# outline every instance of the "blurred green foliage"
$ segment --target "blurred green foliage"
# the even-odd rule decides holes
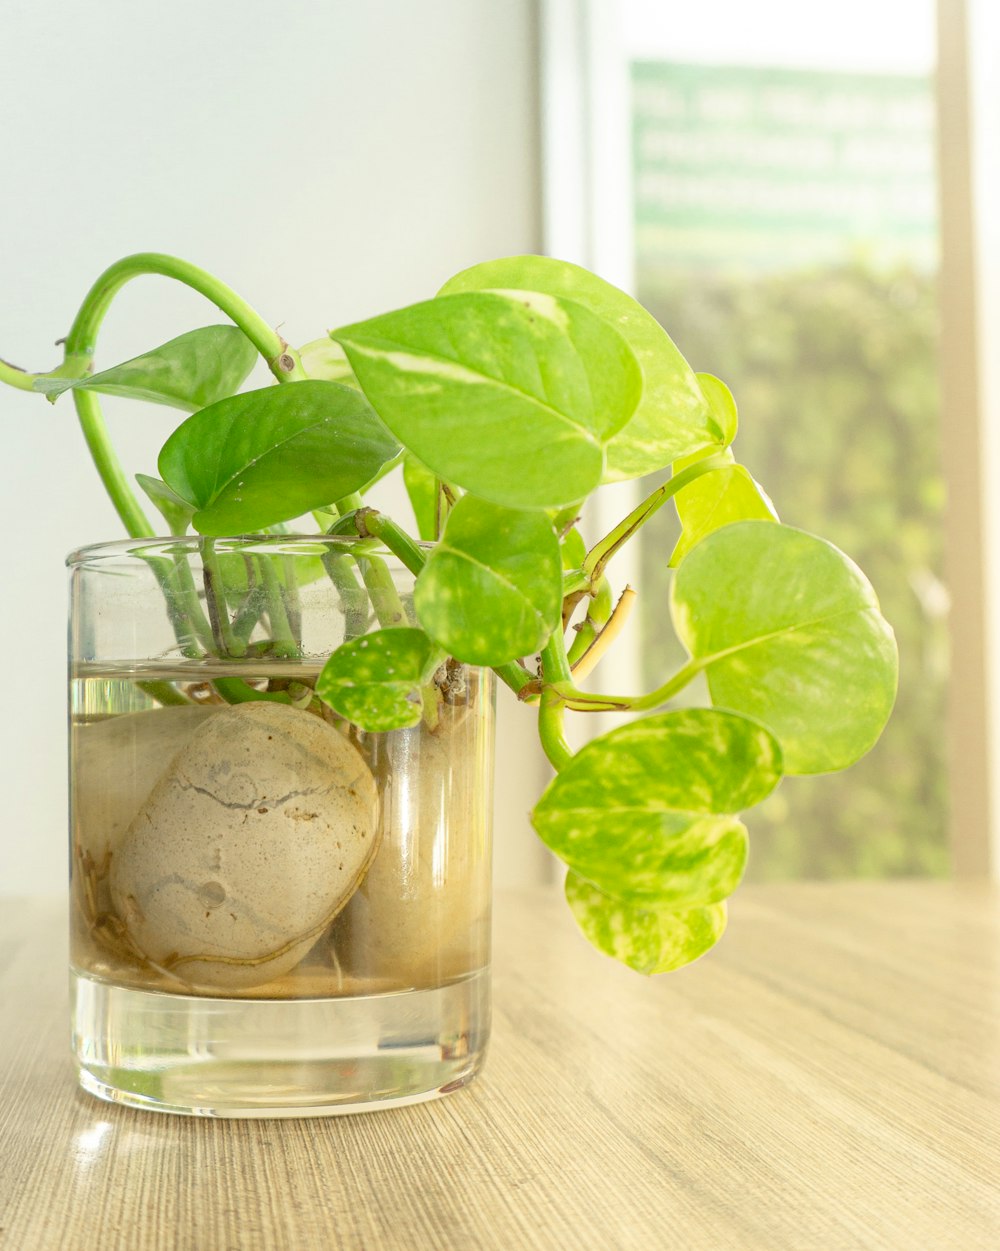
[[[944,486],[941,469],[938,369],[938,306],[934,279],[906,268],[881,273],[860,262],[832,269],[773,275],[698,277],[645,274],[638,297],[661,321],[695,369],[716,374],[729,384],[740,408],[741,426],[734,451],[772,496],[782,520],[831,539],[856,560],[870,577],[900,643],[901,681],[895,712],[881,741],[865,759],[843,775],[786,779],[772,798],[749,815],[752,850],[748,878],[759,880],[947,874],[949,868],[944,730],[947,671],[947,595],[942,575]],[[676,640],[657,642],[669,580],[667,561],[678,531],[673,510],[664,510],[645,530],[642,604],[648,685],[662,681],[681,659]]]

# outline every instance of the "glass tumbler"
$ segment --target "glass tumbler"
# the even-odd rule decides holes
[[[343,642],[376,629],[412,624],[413,575],[373,539],[271,536],[231,539],[185,538],[125,541],[90,546],[70,555],[71,974],[74,1049],[82,1087],[101,1098],[150,1109],[209,1116],[302,1116],[364,1110],[428,1099],[467,1084],[483,1063],[490,1025],[489,989],[494,695],[491,673],[447,661],[414,699],[416,725],[383,733],[365,733],[323,704],[314,689],[325,659]]]

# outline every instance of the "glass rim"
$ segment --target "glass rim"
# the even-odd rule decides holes
[[[232,536],[206,536],[195,534],[179,536],[151,536],[147,538],[129,538],[91,543],[72,550],[65,558],[66,567],[72,568],[128,557],[140,559],[157,556],[186,555],[199,555],[205,542],[212,541],[216,553],[253,553],[300,556],[320,553],[316,549],[362,549],[362,554],[373,554],[402,563],[396,555],[379,539],[354,535],[341,535],[291,533],[287,534],[252,534]],[[426,551],[433,550],[435,543],[414,540],[416,547]],[[314,551],[303,550],[310,546]]]

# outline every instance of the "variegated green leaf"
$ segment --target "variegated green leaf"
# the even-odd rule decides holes
[[[764,799],[781,778],[781,754],[776,741],[764,727],[737,714],[709,709],[686,709],[645,718],[619,728],[587,744],[552,781],[531,816],[541,840],[571,868],[607,894],[644,906],[682,907],[714,902],[730,894],[742,875],[747,853],[746,830],[734,815]]]
[[[65,390],[82,389],[162,404],[192,412],[235,393],[248,376],[257,358],[256,348],[236,326],[220,325],[199,328],[186,333],[151,351],[105,371],[77,379],[44,378],[36,380],[35,389],[42,391],[53,401]]]
[[[616,481],[638,477],[666,467],[677,458],[707,446],[721,447],[729,441],[686,361],[654,317],[626,293],[579,266],[547,257],[526,255],[509,257],[479,264],[456,275],[442,288],[441,294],[490,290],[518,290],[540,292],[584,305],[618,331],[633,350],[643,375],[642,397],[628,423],[614,436],[608,447],[604,481]]]
[[[471,664],[499,665],[541,649],[560,620],[563,597],[559,545],[551,521],[544,513],[510,509],[465,494],[449,515],[444,533],[417,578],[413,600],[421,626],[454,657]]]
[[[607,441],[629,420],[642,394],[641,372],[631,349],[613,327],[578,303],[531,292],[480,292],[445,296],[331,332],[346,353],[363,390],[387,426],[433,473],[481,498],[510,507],[540,509],[571,504],[585,497],[602,479]]]
[[[662,908],[641,908],[608,896],[584,879],[571,871],[567,876],[565,887],[566,898],[574,917],[587,939],[599,950],[642,974],[651,975],[673,971],[695,960],[716,943],[724,932],[726,921],[726,905],[721,903],[675,911]]]
[[[751,519],[712,532],[692,549],[679,566],[672,586],[671,609],[677,634],[706,676],[714,704],[739,711],[769,727],[782,746],[786,773],[809,774],[845,768],[865,753],[878,738],[890,714],[895,697],[898,664],[894,637],[868,580],[851,560],[829,542],[788,526]]]
[[[429,681],[444,656],[422,630],[406,627],[379,630],[342,644],[328,659],[316,683],[316,692],[330,707],[363,729],[372,732],[383,732],[415,725],[421,720],[420,687]]]
[[[670,558],[670,566],[676,566],[697,542],[715,530],[738,521],[756,519],[776,522],[778,518],[770,499],[743,466],[734,463],[729,466],[704,474],[676,494],[674,501],[682,528],[682,533]],[[687,463],[681,461],[675,468],[675,473]]]

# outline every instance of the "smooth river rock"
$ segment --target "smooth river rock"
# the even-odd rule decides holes
[[[272,702],[254,702],[218,711],[188,738],[132,821],[111,861],[111,899],[132,943],[150,963],[196,989],[224,992],[257,986],[288,972],[298,963],[353,894],[379,844],[378,798],[371,772],[357,749],[333,727],[311,714]]]
[[[78,854],[86,854],[94,866],[102,867],[149,796],[155,784],[190,738],[219,709],[192,705],[137,712],[73,727],[72,788],[73,827]]]

